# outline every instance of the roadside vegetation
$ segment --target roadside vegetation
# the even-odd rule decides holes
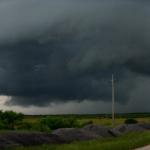
[[[6,112],[0,111],[0,130],[19,130],[36,131],[49,132],[52,130],[60,128],[79,128],[91,123],[93,122],[88,120],[83,122],[82,122],[75,117],[73,116],[63,117],[65,116],[45,116],[39,117],[37,118],[36,116],[31,118],[26,116],[21,113],[17,113],[12,111],[4,111]]]
[[[150,132],[137,132],[133,133],[129,133],[119,137],[115,138],[108,138],[97,140],[82,142],[75,142],[70,144],[56,145],[45,145],[33,147],[20,147],[10,150],[131,150],[135,148],[150,144]]]
[[[0,111],[0,129],[3,130],[14,130],[22,123],[24,116],[22,113],[18,113],[11,111],[4,111],[6,112]]]
[[[130,118],[128,119],[127,119],[123,122],[126,124],[137,124],[139,122],[135,119]]]
[[[112,122],[111,118],[109,114],[107,115],[43,115],[35,116],[25,115],[21,113],[17,113],[12,111],[0,111],[0,130],[19,130],[36,131],[49,132],[55,129],[62,128],[80,128],[88,124],[90,124],[103,125],[108,127],[112,127]],[[150,114],[142,113],[144,114],[128,114],[130,115],[122,114],[118,114],[116,115],[115,126],[126,123],[126,124],[139,123],[150,123]]]
[[[124,114],[120,115],[116,114],[115,126],[112,126],[112,121],[110,115],[43,115],[35,116],[25,115],[21,113],[17,113],[12,111],[0,111],[0,140],[1,144],[0,146],[5,145],[3,146],[8,148],[5,150],[65,150],[95,150],[93,149],[100,150],[130,150],[134,148],[150,144],[150,133],[149,129],[147,130],[143,129],[139,124],[145,124],[145,128],[147,128],[146,124],[150,124],[150,114],[132,114],[128,115]],[[71,132],[71,137],[73,132],[74,136],[84,136],[84,138],[88,136],[90,132],[91,128],[89,127],[87,132],[83,131],[84,127],[90,124],[96,125],[95,126],[92,131],[93,137],[95,136],[94,133],[96,129],[96,134],[98,129],[97,125],[100,125],[100,129],[102,135],[107,129],[102,128],[107,126],[110,132],[112,129],[117,136],[111,137],[113,136],[102,138],[104,136],[100,136],[101,139],[97,140],[92,140],[99,138],[94,138],[90,141],[84,141],[79,140],[79,142],[75,142],[68,144],[64,144],[57,142],[53,145],[54,142],[48,145],[43,145],[28,147],[34,145],[43,144],[40,140],[38,143],[36,139],[35,142],[33,138],[41,136],[42,141],[44,139],[50,138],[54,140],[59,141],[61,137],[60,135],[57,137],[48,137],[53,136],[54,130],[58,129],[55,135],[65,132],[63,136],[67,134],[68,137],[68,132]],[[26,145],[27,147],[22,147],[20,146],[16,148],[13,148],[12,140],[15,144],[15,140],[21,143],[27,143],[22,145]],[[123,130],[132,131],[130,132],[124,132],[121,135],[118,131],[123,128]],[[73,130],[62,130],[58,128],[76,128]],[[9,143],[12,147],[9,149]],[[132,132],[136,130],[138,132]],[[5,144],[4,140],[7,141]],[[30,144],[30,142],[33,143],[35,144]],[[71,141],[76,141],[75,139]],[[49,143],[49,141],[45,143]],[[70,142],[65,142],[68,143]]]

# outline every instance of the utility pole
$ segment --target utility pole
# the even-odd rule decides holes
[[[115,83],[113,73],[112,75],[112,123],[113,127],[115,123]]]

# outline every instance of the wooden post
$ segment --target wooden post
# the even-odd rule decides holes
[[[115,123],[115,86],[114,77],[112,73],[112,123],[113,127]]]

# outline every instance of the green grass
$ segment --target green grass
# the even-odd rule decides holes
[[[77,116],[77,119],[81,124],[89,121],[92,121],[94,124],[107,126],[111,127],[112,125],[112,119],[110,118],[105,118],[93,116],[91,117],[86,116],[84,117],[83,115],[82,119],[80,116]],[[44,117],[44,115],[42,116],[25,116],[24,121],[30,123],[35,123],[39,122],[40,119]],[[138,118],[133,118],[135,119],[140,123],[150,123],[150,117],[136,117]],[[116,118],[115,121],[115,126],[122,124],[123,124],[126,118]],[[66,115],[65,118],[70,116],[68,115]],[[60,114],[59,116],[61,116]]]
[[[138,132],[134,133],[130,133],[116,138],[108,138],[91,141],[81,142],[75,142],[71,144],[57,145],[47,145],[32,147],[20,147],[13,149],[11,147],[11,150],[131,150],[138,147],[144,146],[150,144],[150,132]]]
[[[86,118],[84,119],[83,119],[78,120],[82,123],[89,121],[92,121],[93,123],[94,124],[107,126],[111,127],[112,125],[112,119],[108,118]],[[140,123],[150,123],[150,118],[146,117],[148,118],[134,118]],[[125,119],[126,118],[116,118],[115,121],[115,126],[119,125],[124,123]]]

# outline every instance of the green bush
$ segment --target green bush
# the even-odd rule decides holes
[[[31,123],[33,122],[22,122],[18,127],[17,129],[20,130],[37,131],[45,132],[49,132],[52,130],[46,125],[42,124],[39,122]]]
[[[51,132],[51,130],[47,125],[39,123],[35,123],[33,127],[32,126],[32,130],[36,131],[47,132]]]
[[[6,111],[4,112],[0,111],[0,129],[13,129],[17,128],[17,125],[21,123],[23,119],[24,115],[20,113],[18,113],[11,111]]]
[[[79,123],[78,122],[75,118],[71,117],[70,118],[56,117],[48,117],[41,119],[40,123],[43,125],[45,125],[49,128],[53,130],[53,129],[64,128],[79,127]]]
[[[126,119],[124,123],[127,124],[134,124],[138,123],[138,121],[134,119],[130,118],[128,119]]]
[[[81,124],[80,123],[80,127],[83,127],[87,125],[93,124],[93,121],[91,120],[84,122]]]
[[[6,125],[4,124],[5,123],[0,120],[0,129],[5,129],[6,127]]]
[[[22,130],[31,130],[33,125],[32,124],[32,123],[27,122],[24,122],[20,123],[17,127],[17,129]]]

